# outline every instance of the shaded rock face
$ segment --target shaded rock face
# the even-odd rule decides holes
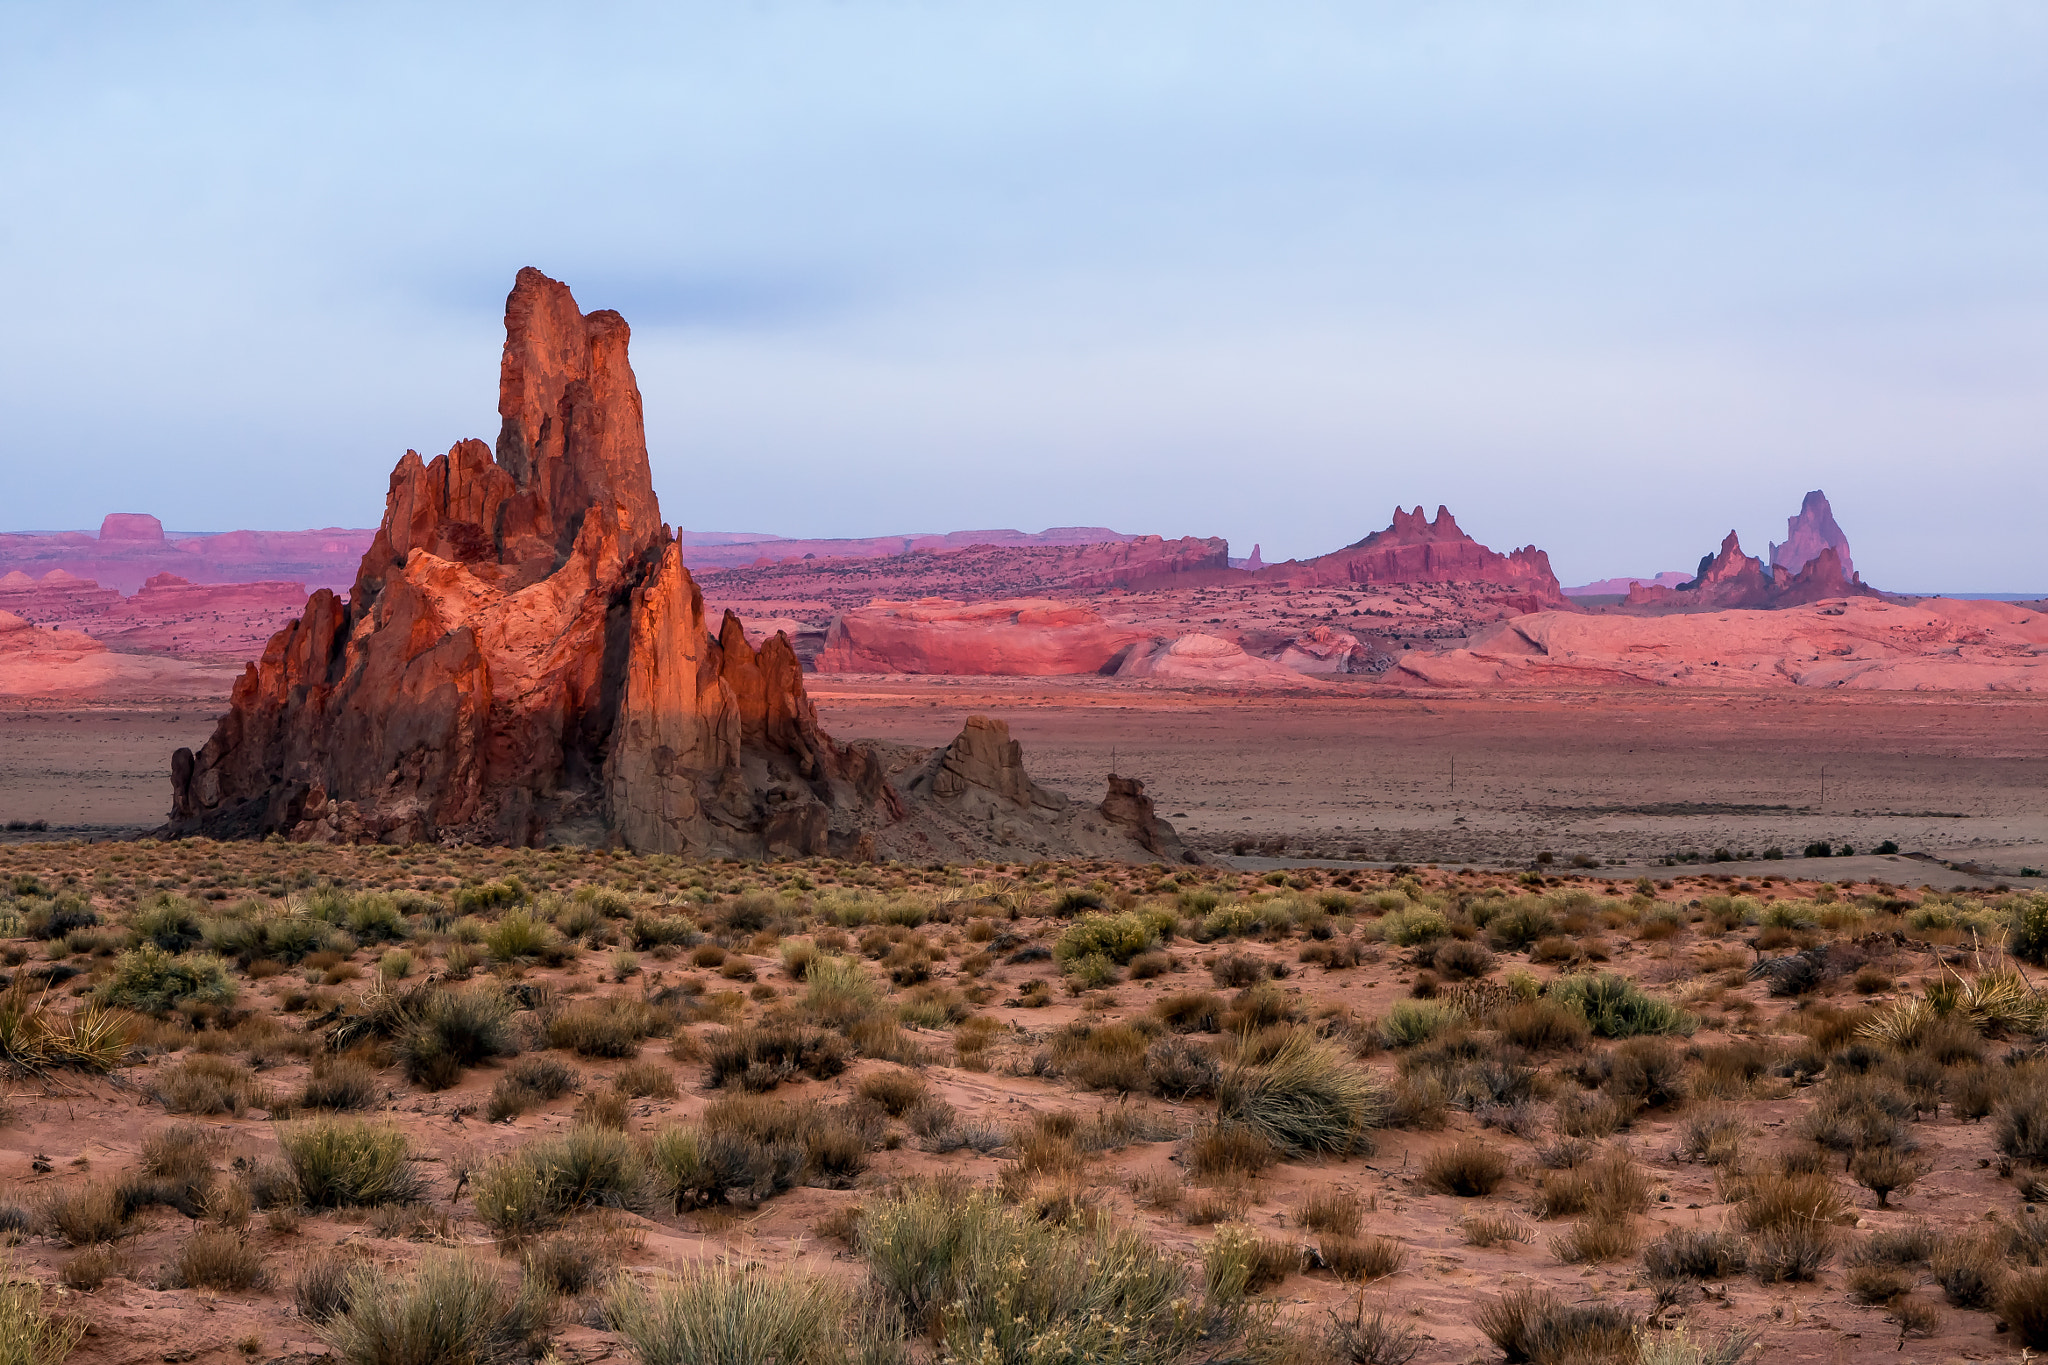
[[[254,836],[277,832],[297,840],[615,843],[640,851],[703,855],[982,856],[1005,841],[1058,856],[1150,857],[1151,846],[1032,783],[1003,723],[976,718],[943,750],[832,741],[821,732],[791,643],[779,632],[755,648],[731,612],[711,634],[702,597],[652,492],[626,323],[613,312],[580,313],[566,285],[523,269],[507,302],[498,445],[465,440],[429,463],[409,450],[392,474],[385,513],[346,600],[323,588],[235,683],[228,712],[204,747],[174,754],[170,835]]]
[[[1108,777],[1108,791],[1098,810],[1109,825],[1126,830],[1134,840],[1162,861],[1177,862],[1186,860],[1186,851],[1172,826],[1157,816],[1152,799],[1145,793],[1142,781],[1112,773]]]
[[[1855,572],[1848,539],[1833,517],[1831,508],[1823,490],[1812,490],[1805,495],[1799,513],[1787,520],[1787,542],[1771,544],[1768,557],[1771,566],[1796,574],[1827,550],[1831,549],[1837,554],[1840,575],[1853,578]]]
[[[1716,611],[1741,608],[1768,609],[1807,605],[1828,599],[1882,594],[1862,583],[1859,576],[1845,571],[1840,557],[1833,546],[1825,546],[1795,573],[1780,565],[1766,566],[1763,561],[1743,553],[1736,533],[1731,530],[1717,553],[1702,557],[1694,579],[1675,588],[1637,583],[1631,587],[1624,606],[1656,611]]]
[[[1262,580],[1299,587],[1409,583],[1492,583],[1525,596],[1532,604],[1561,605],[1564,599],[1545,552],[1531,545],[1503,555],[1480,544],[1462,531],[1446,508],[1440,506],[1434,519],[1426,519],[1420,505],[1411,512],[1395,507],[1390,526],[1338,551],[1306,561],[1292,561],[1263,568],[1256,575]]]
[[[428,463],[409,451],[392,474],[385,515],[346,601],[323,589],[235,684],[230,711],[201,751],[174,762],[174,831],[396,841],[441,838],[524,844],[559,838],[618,841],[652,851],[823,852],[830,773],[785,640],[750,649],[739,631],[709,637],[702,600],[661,520],[647,465],[639,395],[627,357],[628,326],[615,312],[581,313],[566,286],[531,269],[522,271],[507,302],[498,448],[467,440]],[[787,807],[821,807],[791,819]]]

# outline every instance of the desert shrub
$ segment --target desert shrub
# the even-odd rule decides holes
[[[1876,1264],[1898,1266],[1910,1266],[1928,1263],[1939,1244],[1939,1234],[1926,1222],[1914,1222],[1903,1227],[1879,1230],[1863,1240],[1850,1255],[1851,1264]]]
[[[47,989],[32,990],[28,972],[21,972],[0,994],[0,1065],[35,1074],[54,1069],[72,1069],[96,1073],[108,1072],[126,1060],[134,1041],[133,1021],[123,1012],[94,1004],[67,1015],[59,1015],[49,1004]]]
[[[82,897],[66,895],[29,909],[21,918],[20,929],[25,936],[40,941],[61,940],[79,931],[100,925],[100,917]]]
[[[102,1180],[91,1180],[80,1186],[57,1190],[44,1197],[39,1221],[46,1230],[69,1246],[82,1247],[110,1241],[120,1234],[128,1218],[128,1209],[116,1186]]]
[[[42,1307],[40,1287],[31,1280],[17,1276],[11,1265],[0,1261],[0,1365],[59,1365],[71,1354],[86,1331],[86,1322],[77,1316],[53,1316]]]
[[[130,921],[129,927],[137,942],[149,942],[166,953],[178,954],[198,946],[203,942],[202,921],[196,907],[185,897],[166,892],[160,892],[144,903]]]
[[[553,1225],[571,1210],[587,1207],[634,1208],[642,1203],[647,1175],[638,1152],[622,1132],[596,1125],[581,1123],[560,1136],[534,1140],[489,1162],[474,1178],[476,1214],[502,1242],[515,1242]]]
[[[1845,1274],[1844,1283],[1853,1301],[1865,1304],[1881,1304],[1911,1291],[1917,1283],[1917,1276],[1901,1267],[1871,1263],[1851,1266]]]
[[[1279,1160],[1280,1154],[1260,1132],[1239,1123],[1220,1122],[1199,1126],[1187,1139],[1184,1156],[1188,1172],[1198,1180],[1221,1181],[1255,1178]]]
[[[802,1073],[821,1080],[840,1074],[847,1065],[849,1049],[845,1039],[825,1030],[793,1025],[775,1025],[763,1027],[730,1029],[708,1045],[706,1085],[715,1089],[731,1083],[751,1092],[765,1091]],[[817,986],[821,965],[813,968],[812,984]]]
[[[1733,1164],[1740,1156],[1743,1140],[1753,1131],[1734,1109],[1719,1106],[1695,1112],[1681,1124],[1679,1153],[1684,1158],[1722,1167]]]
[[[1819,1227],[1829,1225],[1847,1208],[1839,1187],[1825,1174],[1776,1174],[1768,1172],[1752,1176],[1734,1213],[1741,1227],[1753,1234],[1796,1225]]]
[[[1383,1086],[1374,1076],[1348,1061],[1328,1045],[1298,1031],[1287,1038],[1264,1064],[1240,1063],[1226,1069],[1218,1086],[1218,1119],[1241,1123],[1257,1131],[1277,1148],[1290,1154],[1370,1152],[1373,1144],[1372,1132],[1384,1122],[1390,1106]]]
[[[546,1325],[547,1303],[535,1293],[512,1290],[490,1266],[462,1251],[430,1251],[413,1267],[387,1272],[364,1263],[348,1271],[347,1305],[318,1325],[319,1335],[347,1365],[430,1365],[434,1362],[460,1362],[464,1365],[508,1365],[532,1357]]]
[[[890,1324],[861,1309],[839,1285],[789,1268],[770,1273],[719,1260],[688,1263],[652,1282],[618,1279],[606,1298],[605,1311],[610,1327],[622,1335],[641,1365],[746,1365],[754,1360],[785,1365],[851,1365],[851,1361],[886,1360],[894,1353],[880,1348]]]
[[[843,1109],[830,1109],[815,1103],[796,1104],[739,1094],[717,1100],[705,1112],[701,1124],[662,1129],[649,1143],[647,1158],[655,1191],[678,1211],[720,1203],[751,1207],[802,1182],[831,1187],[848,1186],[865,1168],[873,1131],[864,1129]]]
[[[1222,1225],[1202,1252],[1205,1289],[1212,1299],[1228,1301],[1259,1292],[1300,1269],[1302,1256],[1299,1248],[1261,1237],[1244,1225]]]
[[[1371,1282],[1387,1278],[1399,1272],[1407,1261],[1407,1250],[1401,1243],[1390,1237],[1378,1236],[1362,1238],[1340,1235],[1326,1235],[1316,1243],[1316,1253],[1322,1264],[1340,1279],[1355,1282]]]
[[[192,1056],[163,1068],[150,1084],[151,1093],[170,1113],[201,1115],[224,1114],[237,1117],[248,1108],[267,1106],[266,1092],[248,1068],[221,1056],[203,1054]]]
[[[2005,1268],[1998,1247],[1990,1237],[1968,1232],[1944,1236],[1938,1240],[1929,1258],[1931,1272],[1952,1306],[1968,1309],[1982,1309],[1993,1306]]]
[[[1287,992],[1271,981],[1261,981],[1240,992],[1222,1018],[1224,1031],[1240,1035],[1259,1032],[1279,1024],[1299,1022],[1306,1018],[1306,1006],[1300,996]]]
[[[1895,1147],[1866,1148],[1854,1154],[1849,1163],[1850,1174],[1861,1185],[1877,1196],[1878,1208],[1888,1208],[1889,1194],[1910,1188],[1925,1172],[1925,1168]]]
[[[1745,1239],[1736,1234],[1698,1229],[1671,1229],[1651,1243],[1643,1253],[1645,1272],[1654,1280],[1686,1279],[1717,1280],[1742,1275],[1748,1267],[1749,1247]]]
[[[1799,1221],[1774,1227],[1759,1234],[1752,1243],[1750,1267],[1762,1282],[1812,1281],[1834,1256],[1835,1240],[1831,1227]]]
[[[1146,1053],[1151,1040],[1143,1031],[1127,1023],[1096,1025],[1078,1021],[1060,1028],[1052,1037],[1048,1060],[1052,1070],[1085,1089],[1108,1090],[1126,1094],[1148,1088]]]
[[[486,1107],[486,1118],[492,1122],[504,1122],[538,1105],[550,1102],[573,1090],[581,1081],[573,1068],[559,1059],[539,1054],[531,1054],[517,1059],[508,1070],[494,1085]]]
[[[486,952],[494,961],[509,962],[545,956],[560,939],[549,923],[539,915],[523,910],[515,910],[499,918],[486,929],[482,943]]]
[[[2048,1081],[2037,1075],[2029,1075],[2013,1081],[2007,1095],[1994,1109],[1994,1140],[1999,1151],[2013,1159],[2048,1164]]]
[[[1221,1063],[1209,1049],[1182,1037],[1174,1036],[1156,1040],[1147,1047],[1145,1054],[1146,1075],[1152,1092],[1168,1099],[1179,1100],[1214,1095],[1221,1076]]]
[[[1516,1046],[1536,1051],[1582,1049],[1591,1032],[1583,1016],[1574,1010],[1555,1001],[1541,999],[1513,1004],[1499,1012],[1495,1022],[1503,1040]]]
[[[546,1023],[549,1047],[566,1048],[586,1057],[629,1058],[636,1056],[643,1040],[658,1030],[658,1021],[652,1006],[634,997],[612,996],[597,1000],[580,1001],[558,1010]]]
[[[573,1122],[579,1126],[587,1125],[624,1132],[629,1115],[630,1097],[613,1085],[589,1090],[582,1096],[573,1113]]]
[[[857,958],[822,956],[810,964],[805,977],[804,1011],[813,1022],[828,1028],[845,1029],[876,1010],[881,1004],[880,989]]]
[[[1615,1221],[1595,1220],[1574,1223],[1564,1232],[1552,1237],[1549,1244],[1553,1254],[1566,1264],[1603,1263],[1624,1259],[1634,1254],[1641,1241],[1633,1219],[1623,1218]]]
[[[1468,1139],[1437,1149],[1426,1158],[1422,1166],[1421,1181],[1426,1187],[1440,1193],[1466,1198],[1488,1196],[1506,1177],[1508,1168],[1506,1159],[1494,1146],[1476,1139]]]
[[[1170,914],[1124,912],[1115,914],[1085,914],[1062,933],[1054,946],[1054,958],[1063,964],[1091,956],[1100,956],[1120,965],[1128,963],[1139,954],[1156,946],[1164,933],[1171,933],[1173,918]]]
[[[644,1231],[620,1223],[601,1221],[590,1225],[537,1239],[521,1251],[522,1280],[556,1295],[579,1295],[596,1288],[613,1271],[626,1252],[644,1243]]]
[[[1558,922],[1550,910],[1540,902],[1525,898],[1488,913],[1482,922],[1489,943],[1496,951],[1521,951],[1533,943],[1556,932]]]
[[[1340,1365],[1408,1365],[1421,1351],[1428,1340],[1415,1328],[1401,1324],[1381,1310],[1367,1316],[1363,1300],[1354,1304],[1349,1318],[1332,1314],[1332,1323],[1320,1344],[1326,1355]]]
[[[429,1089],[444,1089],[458,1082],[462,1070],[515,1050],[510,1027],[511,1001],[494,985],[474,985],[453,990],[438,986],[425,987],[394,998],[389,1006],[390,1016],[383,1026],[394,1034],[393,1049],[410,1083]]]
[[[1529,1362],[1533,1365],[1560,1365],[1587,1360],[1625,1360],[1634,1356],[1636,1323],[1624,1310],[1607,1304],[1567,1304],[1552,1292],[1533,1289],[1516,1290],[1480,1307],[1478,1314],[1479,1329],[1512,1362]]]
[[[1212,992],[1200,991],[1186,991],[1162,996],[1153,1006],[1153,1014],[1175,1033],[1219,1032],[1225,1005],[1221,997]]]
[[[403,1135],[396,1130],[357,1120],[317,1118],[280,1124],[276,1130],[279,1150],[305,1202],[313,1208],[366,1206],[417,1201],[425,1184],[416,1172]]]
[[[298,1107],[310,1109],[353,1110],[368,1108],[379,1099],[375,1073],[366,1063],[355,1057],[330,1055],[315,1058],[309,1078],[297,1101]]]
[[[1246,953],[1226,953],[1219,957],[1210,966],[1211,979],[1219,986],[1232,989],[1247,988],[1265,977],[1265,964],[1259,957]]]
[[[902,1310],[914,1328],[933,1327],[947,1357],[1003,1365],[1070,1360],[1174,1361],[1189,1352],[1203,1336],[1208,1317],[1198,1310],[1187,1273],[1174,1259],[1135,1231],[1040,1222],[1022,1211],[1006,1208],[989,1192],[962,1194],[957,1186],[925,1184],[865,1206],[858,1240],[886,1297]]]
[[[1684,1062],[1676,1049],[1664,1039],[1653,1037],[1630,1037],[1607,1055],[1611,1069],[1602,1087],[1606,1094],[1625,1105],[1647,1109],[1675,1107],[1683,1104],[1687,1094]]]
[[[929,1087],[921,1076],[912,1071],[892,1069],[872,1073],[862,1078],[855,1087],[859,1095],[879,1105],[892,1117],[900,1117],[908,1110],[922,1103],[929,1096]]]
[[[2012,911],[2008,942],[2008,950],[2023,960],[2038,965],[2048,961],[2048,895],[2034,895],[2016,903]]]
[[[1128,965],[1129,976],[1134,980],[1153,979],[1166,973],[1173,968],[1173,958],[1162,950],[1149,950],[1133,957]]]
[[[1330,1186],[1323,1186],[1311,1191],[1296,1209],[1296,1219],[1302,1226],[1313,1232],[1348,1237],[1355,1236],[1360,1229],[1363,1213],[1363,1205],[1355,1193]]]
[[[1689,1054],[1694,1064],[1693,1089],[1698,1097],[1708,1099],[1737,1100],[1749,1098],[1756,1085],[1768,1077],[1779,1058],[1779,1051],[1769,1044],[1747,1039],[1740,1039],[1720,1046],[1694,1048]]]
[[[84,1292],[93,1292],[122,1270],[122,1258],[109,1244],[101,1243],[88,1247],[63,1263],[59,1269],[59,1278],[67,1287]],[[7,1341],[4,1324],[0,1324],[0,1361],[5,1361],[4,1346]],[[4,1314],[5,1308],[0,1306],[0,1314]]]
[[[2048,1270],[2031,1268],[2015,1271],[2006,1277],[1997,1294],[1996,1302],[1999,1315],[2010,1328],[2019,1344],[2031,1351],[2048,1348]]]
[[[100,986],[96,997],[101,1004],[159,1018],[175,1009],[222,1009],[232,1004],[238,991],[223,961],[208,954],[172,955],[150,942],[118,955],[111,976]]]
[[[1430,1000],[1396,1000],[1380,1023],[1381,1042],[1388,1048],[1402,1049],[1420,1046],[1465,1023],[1466,1017],[1463,1011],[1454,1005]]]
[[[1494,970],[1497,962],[1493,954],[1476,942],[1452,939],[1438,943],[1430,956],[1430,966],[1449,980],[1475,979],[1486,975]]]
[[[673,1072],[659,1061],[650,1060],[634,1063],[622,1068],[613,1079],[613,1086],[621,1094],[633,1098],[674,1099],[680,1092]]]
[[[171,1267],[173,1277],[179,1286],[239,1292],[266,1285],[269,1279],[260,1254],[240,1233],[223,1230],[201,1230],[190,1235],[180,1247]]]
[[[1611,972],[1561,978],[1550,986],[1549,997],[1578,1011],[1596,1035],[1609,1038],[1627,1038],[1648,1034],[1691,1034],[1697,1027],[1697,1019],[1669,1002],[1649,995],[1627,979]]]

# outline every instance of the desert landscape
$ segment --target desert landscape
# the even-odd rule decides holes
[[[1681,581],[1606,580],[1567,594],[1535,546],[1500,554],[1418,507],[1340,551],[1275,565],[1214,539],[1068,530],[798,543],[669,528],[653,489],[626,322],[529,268],[507,297],[497,440],[399,460],[378,528],[321,535],[352,571],[284,577],[304,537],[245,537],[241,562],[123,514],[65,563],[0,579],[0,1057],[11,1077],[0,1125],[0,1225],[11,1245],[0,1345],[16,1361],[562,1362],[1248,1362],[1732,1365],[1743,1359],[1988,1359],[2048,1349],[2047,1003],[2036,984],[2048,956],[2048,620],[2037,604],[1898,597],[1863,585],[1823,493],[1812,493],[1764,562],[1729,540]],[[153,570],[125,593],[75,569],[135,564]],[[213,582],[158,567],[178,553]]]

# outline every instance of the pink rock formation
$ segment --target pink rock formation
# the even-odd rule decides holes
[[[234,531],[169,539],[137,532],[134,538],[99,538],[81,533],[38,535],[0,533],[0,575],[12,570],[39,577],[54,569],[94,580],[108,589],[132,593],[151,575],[168,572],[201,582],[298,581],[341,589],[349,583],[375,531],[327,528],[319,530],[287,532]],[[114,514],[109,524],[141,514]]]
[[[1792,687],[1909,690],[2048,691],[2048,614],[2006,603],[1929,599],[1909,605],[1858,595],[1778,610],[1736,610],[1651,617],[1542,612],[1506,621],[1475,636],[1468,647],[1443,654],[1406,653],[1386,680],[1442,687],[1660,686],[1742,689]]]
[[[1703,557],[1694,579],[1675,588],[1637,584],[1631,588],[1624,606],[1656,612],[1677,611],[1715,611],[1736,608],[1765,609],[1808,604],[1836,597],[1858,595],[1879,596],[1856,576],[1844,572],[1836,549],[1826,545],[1795,573],[1780,566],[1766,567],[1763,562],[1742,552],[1737,534],[1732,529],[1716,554]]]
[[[99,534],[100,541],[134,541],[160,543],[166,541],[162,522],[155,516],[144,513],[112,513],[105,516]]]
[[[1530,610],[1564,601],[1546,554],[1530,545],[1503,556],[1474,541],[1459,528],[1448,510],[1440,506],[1434,520],[1426,520],[1419,506],[1411,513],[1396,507],[1390,527],[1341,550],[1308,561],[1290,561],[1265,568],[1255,576],[1260,582],[1302,587],[1350,584],[1439,583],[1486,583],[1509,588],[1528,600]]]
[[[1054,527],[1034,534],[1011,529],[956,531],[942,534],[916,533],[859,538],[796,539],[753,533],[694,532],[678,530],[675,537],[684,547],[685,564],[699,574],[706,569],[733,568],[803,559],[881,558],[918,552],[991,547],[1060,546],[1087,546],[1140,539],[1104,527]]]
[[[1099,673],[1127,647],[1150,639],[1149,632],[1109,624],[1092,608],[1043,599],[1004,600],[970,605],[946,598],[909,602],[882,601],[835,617],[816,665],[819,673],[903,673],[1034,676]]]
[[[1248,654],[1235,642],[1203,633],[1191,633],[1155,647],[1133,649],[1115,672],[1118,678],[1149,678],[1174,681],[1220,683],[1254,683],[1297,687],[1308,681],[1303,675],[1277,663]]]
[[[140,590],[123,605],[129,615],[245,609],[288,608],[295,610],[304,607],[308,594],[304,584],[296,582],[266,581],[235,583],[197,583],[165,571],[145,580]]]
[[[93,580],[80,578],[60,569],[54,569],[35,579],[17,569],[0,576],[0,608],[35,622],[73,621],[105,615],[121,603],[120,593],[102,587]]]
[[[346,602],[323,588],[235,682],[230,709],[202,750],[174,754],[171,833],[336,840],[620,843],[640,851],[750,856],[953,849],[977,857],[1003,839],[980,805],[1044,805],[998,723],[980,722],[940,753],[871,743],[835,744],[820,731],[790,642],[779,632],[756,649],[731,613],[711,636],[702,596],[660,514],[651,484],[625,321],[614,312],[581,313],[565,285],[527,268],[507,299],[497,450],[466,440],[429,463],[409,450],[392,474],[385,513]],[[1126,827],[1065,815],[1036,821],[1010,841],[1041,852],[1135,857],[1153,850]]]
[[[1805,495],[1800,512],[1787,520],[1787,542],[1771,544],[1768,559],[1772,566],[1796,574],[1826,550],[1832,548],[1838,557],[1841,575],[1853,576],[1855,571],[1847,537],[1835,520],[1823,490],[1812,490]]]
[[[1383,671],[1385,662],[1354,635],[1324,626],[1317,626],[1290,641],[1275,658],[1274,662],[1297,673],[1314,674],[1356,674]]]
[[[100,641],[80,632],[38,624],[0,610],[0,696],[125,701],[152,699],[185,699],[218,695],[223,669],[178,660],[112,652]]]
[[[1564,595],[1569,598],[1606,595],[1625,596],[1637,585],[1676,588],[1691,580],[1695,575],[1682,571],[1664,571],[1650,577],[1616,577],[1563,588]]]

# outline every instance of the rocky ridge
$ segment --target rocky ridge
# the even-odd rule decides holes
[[[652,489],[626,320],[607,309],[583,315],[566,285],[526,268],[507,299],[496,447],[466,439],[429,462],[408,450],[391,475],[385,514],[345,599],[321,589],[235,682],[228,713],[199,752],[177,751],[169,833],[330,840],[617,843],[641,852],[758,855],[866,854],[906,844],[963,846],[1001,834],[968,774],[1008,783],[988,799],[1015,806],[1019,756],[946,765],[927,751],[830,740],[819,728],[791,642],[779,631],[755,648],[732,613],[711,633],[702,596]],[[1072,817],[1013,827],[1018,843],[1057,852],[1082,824]],[[1103,856],[1132,856],[1130,833],[1104,833]],[[917,776],[935,762],[922,802]],[[1044,804],[1027,790],[1023,810]]]

